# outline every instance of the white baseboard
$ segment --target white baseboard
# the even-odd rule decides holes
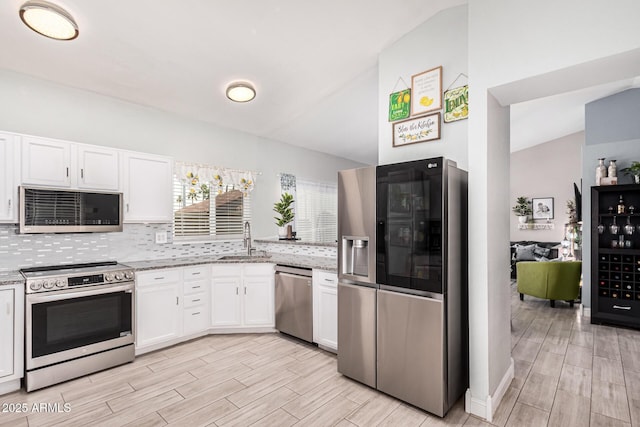
[[[8,381],[0,384],[0,395],[6,394],[20,389],[21,387],[21,381],[20,379],[16,379],[14,380]]]
[[[514,377],[514,362],[512,358],[510,360],[510,365],[493,395],[488,395],[486,401],[481,399],[475,398],[471,396],[471,390],[467,389],[465,396],[465,411],[469,413],[484,419],[488,422],[492,422],[493,415],[503,398]]]
[[[581,315],[585,317],[591,317],[591,308],[589,307],[585,307],[582,303],[580,306]]]

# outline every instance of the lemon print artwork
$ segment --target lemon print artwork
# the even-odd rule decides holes
[[[434,99],[427,96],[423,96],[420,100],[420,104],[426,107],[427,107],[433,104],[434,100]]]
[[[409,93],[405,93],[403,97],[403,101],[406,103],[408,103],[410,100],[410,95]]]

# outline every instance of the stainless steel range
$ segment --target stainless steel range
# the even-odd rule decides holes
[[[134,271],[128,266],[112,262],[60,266],[27,268],[20,271],[26,280],[25,335],[25,387],[28,392],[134,360]]]

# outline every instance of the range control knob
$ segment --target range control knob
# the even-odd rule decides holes
[[[113,275],[110,273],[106,273],[104,277],[107,282],[109,282],[113,281]]]
[[[123,279],[123,277],[122,273],[118,272],[116,274],[115,272],[114,278],[115,276],[115,280],[119,281]]]
[[[43,287],[46,289],[52,289],[54,286],[54,282],[52,281],[43,281]]]
[[[57,286],[55,287],[61,288],[65,286],[65,284],[63,280],[56,280],[55,285]]]
[[[131,271],[127,271],[124,273],[124,277],[128,280],[129,280],[133,279],[134,275],[135,274]]]
[[[42,283],[40,282],[33,282],[30,284],[30,288],[33,290],[37,290],[41,289],[42,285]]]

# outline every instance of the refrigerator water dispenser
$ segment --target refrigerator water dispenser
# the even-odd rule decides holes
[[[369,255],[369,241],[368,237],[364,237],[344,236],[342,239],[343,250],[342,251],[343,258],[342,267],[342,273],[350,275],[367,277],[369,273],[369,267],[368,263]]]

